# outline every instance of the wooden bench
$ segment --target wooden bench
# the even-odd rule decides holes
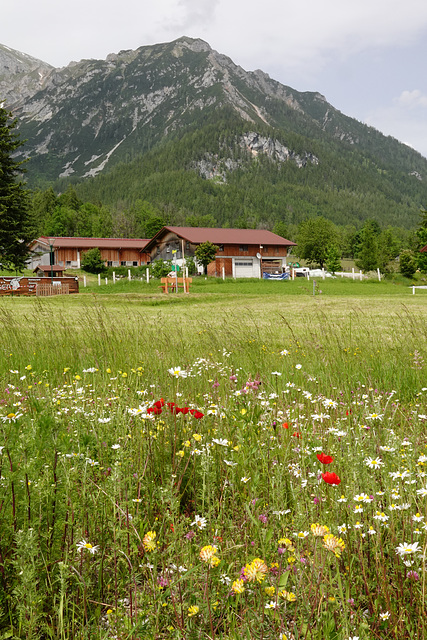
[[[175,292],[181,288],[188,293],[190,289],[190,284],[192,284],[192,278],[187,278],[179,277],[170,276],[161,278],[161,283],[160,288],[161,287],[164,293]],[[185,282],[185,290],[184,287],[184,280]]]

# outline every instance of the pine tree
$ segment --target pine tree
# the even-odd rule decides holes
[[[15,130],[17,122],[4,108],[0,106],[0,262],[3,268],[10,269],[22,270],[28,255],[28,245],[34,239],[36,232],[33,222],[29,194],[19,176],[23,173],[22,163],[13,158],[14,152],[23,144]]]
[[[370,221],[364,225],[361,234],[361,243],[356,262],[357,267],[365,272],[365,273],[377,269],[379,265],[378,244],[376,231]]]
[[[342,271],[341,261],[340,263],[341,254],[339,248],[334,244],[329,247],[326,258],[326,266],[328,271],[333,274],[338,271]]]

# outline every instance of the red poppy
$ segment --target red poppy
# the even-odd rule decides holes
[[[152,413],[155,415],[159,415],[162,413],[162,409],[159,407],[155,406],[150,408],[149,409],[148,407],[147,412],[151,414]]]
[[[323,453],[317,454],[317,459],[323,464],[329,464],[333,462],[334,458],[330,456],[325,454],[322,452]]]
[[[162,397],[161,399],[157,401],[154,403],[154,407],[161,408],[165,405],[164,399]]]
[[[288,429],[289,427],[288,423],[286,422],[285,421],[282,425],[282,426],[284,429]]]
[[[170,410],[172,412],[174,411],[174,407],[176,406],[175,402],[169,402],[167,403],[166,404],[166,405]]]
[[[201,419],[205,415],[201,412],[197,410],[193,409],[189,411],[193,416],[193,417],[197,419]]]
[[[341,484],[341,480],[338,475],[332,472],[326,472],[322,474],[323,481],[324,480],[327,484],[336,485]]]
[[[190,411],[188,407],[182,407],[184,408],[180,408],[179,410],[182,414],[186,415]]]
[[[297,431],[292,434],[294,436],[292,437],[301,438],[301,436],[299,432]]]

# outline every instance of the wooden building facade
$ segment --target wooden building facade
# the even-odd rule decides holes
[[[43,266],[50,265],[52,260],[54,264],[67,269],[80,268],[82,257],[87,250],[98,247],[105,265],[114,267],[123,266],[129,267],[142,265],[147,263],[147,256],[143,249],[149,240],[145,239],[85,238],[63,237],[53,237],[41,236],[30,245],[31,257],[27,264],[29,269],[34,269],[40,265]]]
[[[218,246],[215,259],[208,267],[208,275],[219,277],[223,275],[236,278],[245,277],[261,277],[263,273],[281,273],[286,269],[288,252],[296,244],[273,233],[265,230],[180,227],[168,226],[159,231],[144,247],[152,262],[157,259],[181,261],[183,257],[194,257],[196,247],[202,243],[208,241]]]

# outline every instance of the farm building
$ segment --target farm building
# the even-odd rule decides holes
[[[218,246],[215,259],[208,267],[208,275],[221,277],[224,271],[225,276],[238,278],[245,277],[260,277],[262,273],[281,273],[285,267],[289,250],[296,244],[267,230],[185,227],[165,226],[144,246],[145,253],[149,254],[151,261],[158,259],[169,260],[175,257],[178,261],[184,257],[194,257],[196,246],[208,241]]]
[[[27,263],[29,269],[34,269],[40,265],[50,265],[51,257],[54,264],[67,269],[80,268],[83,254],[90,249],[99,248],[106,266],[116,267],[121,266],[139,266],[147,263],[147,256],[143,250],[148,241],[147,239],[101,238],[48,237],[43,235],[33,242],[30,246],[31,257]]]
[[[39,265],[33,270],[38,277],[60,277],[64,276],[65,267],[59,265],[54,264],[50,265]]]

